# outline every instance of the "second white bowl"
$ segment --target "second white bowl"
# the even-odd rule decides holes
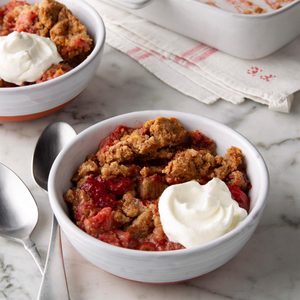
[[[86,88],[89,82],[95,73],[100,61],[105,41],[105,28],[102,20],[98,13],[88,4],[84,1],[58,0],[67,6],[72,12],[88,29],[89,34],[94,38],[94,48],[90,55],[79,65],[69,72],[57,78],[41,83],[28,86],[11,88],[0,88],[0,121],[20,121],[38,118],[48,114],[57,110],[70,101]],[[0,6],[6,4],[8,0],[0,0]],[[34,3],[34,0],[30,0],[29,3]]]
[[[215,269],[228,261],[243,247],[254,231],[260,219],[266,200],[269,182],[267,169],[261,156],[251,143],[242,136],[228,127],[209,119],[196,115],[172,111],[141,111],[118,116],[98,123],[79,134],[75,139],[57,158],[50,173],[48,187],[50,200],[52,208],[62,229],[69,240],[82,256],[100,268],[118,276],[137,281],[156,283],[176,282],[196,277]],[[100,141],[104,138],[117,126],[121,124],[132,127],[138,127],[148,120],[159,116],[174,117],[179,119],[188,130],[198,129],[216,141],[218,153],[223,154],[231,146],[237,146],[242,150],[246,158],[248,174],[252,184],[252,188],[250,193],[251,201],[250,213],[244,221],[232,231],[202,247],[164,252],[150,252],[120,248],[103,242],[92,237],[77,227],[70,218],[63,196],[71,184],[70,179],[77,168],[85,159],[87,155],[96,152]]]

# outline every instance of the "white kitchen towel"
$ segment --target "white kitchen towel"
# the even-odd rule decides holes
[[[209,104],[221,99],[237,104],[249,99],[267,105],[270,109],[289,113],[294,93],[300,89],[300,38],[271,56],[258,60],[242,60],[223,53],[196,41],[167,30],[118,8],[106,4],[97,0],[86,0],[102,15],[107,31],[107,43],[113,47],[125,53],[134,59],[159,78],[175,89],[200,101]]]

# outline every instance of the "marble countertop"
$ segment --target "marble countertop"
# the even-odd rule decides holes
[[[161,82],[128,57],[108,47],[105,51],[102,63],[89,87],[74,101],[60,112],[42,119],[23,123],[0,123],[0,161],[14,170],[26,183],[36,199],[40,215],[39,222],[32,236],[44,259],[46,254],[50,227],[50,210],[46,193],[36,186],[31,176],[31,158],[38,137],[45,126],[54,121],[61,120],[68,122],[79,132],[92,124],[112,116],[136,110],[169,109],[200,114],[224,123],[248,137],[258,148],[264,157],[269,168],[271,181],[271,188],[267,206],[260,224],[253,236],[240,253],[228,263],[217,270],[193,280],[173,285],[150,285],[132,282],[118,278],[94,267],[79,255],[64,237],[63,247],[71,297],[75,300],[93,300],[97,299],[124,300],[150,299],[161,300],[203,299],[210,300],[232,299],[247,300],[299,299],[300,291],[300,266],[299,262],[300,236],[300,195],[299,191],[300,135],[300,101],[295,100],[291,113],[285,114],[270,111],[265,106],[248,101],[238,106],[222,101],[209,106],[202,104],[175,91]],[[36,299],[41,277],[37,268],[30,256],[20,244],[0,238],[0,299],[19,300]]]

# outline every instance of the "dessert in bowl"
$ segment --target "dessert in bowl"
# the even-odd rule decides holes
[[[247,214],[251,205],[248,195],[251,185],[247,175],[244,155],[238,147],[229,147],[224,156],[216,154],[216,142],[198,130],[187,130],[179,120],[173,117],[158,117],[147,121],[137,128],[119,125],[101,142],[96,153],[91,153],[83,163],[79,166],[72,179],[73,185],[65,194],[65,200],[69,205],[72,218],[77,225],[88,234],[100,240],[116,246],[132,249],[152,251],[160,251],[175,250],[204,244],[220,236],[234,228]]]
[[[1,62],[2,67],[0,73],[0,120],[23,120],[40,117],[58,109],[78,95],[88,84],[95,72],[100,61],[105,39],[105,29],[101,18],[95,10],[83,1],[77,1],[63,0],[58,2],[53,0],[44,0],[38,3],[31,1],[17,1],[13,0],[9,2],[0,0],[0,40]]]
[[[75,248],[88,260],[103,269],[118,276],[137,281],[157,283],[174,282],[193,278],[208,272],[224,264],[238,252],[250,237],[257,225],[265,204],[268,188],[268,173],[262,158],[252,145],[243,137],[229,128],[214,121],[195,115],[172,111],[146,111],[132,113],[115,117],[99,123],[85,130],[59,155],[52,168],[49,179],[49,193],[51,205],[60,225]],[[198,130],[216,142],[218,157],[226,156],[226,150],[233,146],[242,151],[247,166],[245,174],[248,178],[243,183],[251,183],[251,189],[249,184],[243,188],[249,191],[250,203],[249,214],[240,220],[234,227],[213,239],[195,244],[187,242],[183,240],[178,240],[167,230],[168,239],[157,240],[153,237],[153,225],[148,231],[148,235],[143,235],[136,221],[145,211],[149,213],[148,206],[143,207],[140,215],[130,217],[134,220],[128,220],[132,211],[128,214],[123,218],[128,224],[124,224],[112,233],[112,228],[105,232],[102,227],[98,236],[94,234],[100,227],[93,227],[93,222],[101,224],[101,214],[94,219],[74,219],[74,212],[83,211],[73,206],[69,207],[65,201],[72,199],[71,193],[81,186],[89,196],[90,178],[96,179],[90,174],[78,185],[78,181],[70,192],[71,184],[70,180],[74,175],[78,177],[77,169],[85,161],[87,156],[98,151],[100,142],[100,153],[106,143],[105,139],[117,126],[121,125],[132,128],[140,128],[146,121],[159,122],[154,120],[174,120],[175,117],[189,133]],[[162,193],[166,192],[169,187],[180,186],[173,177],[174,173],[169,173],[167,188]],[[199,185],[209,181],[200,177],[193,184]],[[116,190],[110,183],[106,181],[107,189]],[[189,149],[185,149],[178,154],[172,154],[174,159]],[[152,213],[153,222],[157,222],[157,215]],[[108,207],[102,208],[97,211],[108,212]],[[158,197],[155,191],[153,196],[144,196],[148,198]],[[204,149],[198,149],[191,149],[202,153]],[[87,227],[79,225],[82,220]],[[178,180],[187,182],[188,178],[182,179]],[[115,197],[114,201],[124,201]],[[158,229],[161,224],[157,224],[154,229]],[[109,155],[103,158],[110,161]],[[113,203],[115,211],[123,212],[116,208]],[[144,169],[143,173],[151,172]],[[133,238],[128,237],[127,231]],[[105,174],[110,171],[106,168]],[[136,199],[141,195],[135,195]],[[169,197],[164,197],[164,201]]]

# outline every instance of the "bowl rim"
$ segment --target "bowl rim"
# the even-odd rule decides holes
[[[29,90],[36,89],[36,90],[46,88],[46,87],[50,88],[55,86],[58,81],[63,81],[69,77],[73,76],[82,69],[92,62],[94,59],[103,48],[105,43],[106,33],[105,26],[100,14],[96,11],[97,10],[84,0],[76,1],[75,0],[75,5],[81,7],[85,11],[87,15],[93,18],[94,22],[95,34],[95,38],[96,42],[92,51],[87,57],[87,58],[74,68],[68,72],[60,76],[47,81],[26,86],[21,86],[4,88],[0,88],[0,97],[2,93],[5,94],[21,93],[25,92]],[[73,5],[74,1],[70,0],[58,0],[63,4],[67,3]],[[73,10],[68,7],[71,11]],[[37,1],[40,2],[40,0]]]
[[[253,226],[253,221],[260,216],[264,209],[266,202],[269,189],[269,173],[265,162],[262,156],[249,140],[235,130],[221,123],[209,118],[195,114],[169,110],[147,110],[143,111],[137,111],[119,115],[103,120],[87,128],[81,132],[63,149],[54,162],[49,175],[48,188],[49,198],[52,209],[59,222],[63,223],[62,230],[66,227],[69,231],[71,230],[73,235],[80,239],[84,239],[86,243],[105,249],[114,253],[122,254],[137,257],[149,257],[182,256],[203,251],[207,251],[226,241],[230,241],[238,234]],[[180,120],[180,116],[191,117],[196,117],[207,123],[218,127],[229,132],[247,145],[257,158],[261,175],[262,187],[254,207],[243,221],[231,231],[216,239],[207,243],[207,244],[186,249],[163,251],[144,251],[119,247],[108,244],[91,236],[78,227],[70,218],[60,205],[58,200],[59,196],[55,190],[55,177],[59,168],[60,164],[64,157],[78,140],[83,138],[104,125],[115,123],[120,117],[129,119],[143,116],[148,119],[160,116],[164,116],[169,117],[173,116]]]

